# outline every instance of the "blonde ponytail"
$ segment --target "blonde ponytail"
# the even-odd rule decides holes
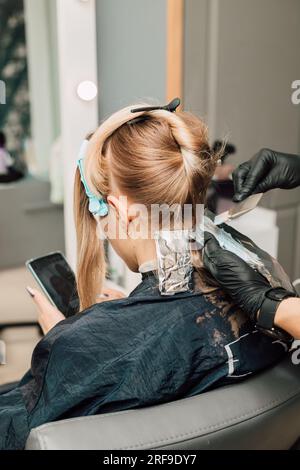
[[[89,211],[88,206],[89,202],[82,184],[79,171],[77,171],[75,179],[74,205],[75,213],[75,221],[77,232],[77,288],[80,301],[80,309],[83,310],[96,303],[96,294],[100,294],[105,277],[106,269],[105,255],[103,241],[98,238],[97,233],[97,223],[94,217]]]

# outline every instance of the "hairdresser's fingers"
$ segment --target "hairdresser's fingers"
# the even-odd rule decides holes
[[[204,265],[214,276],[220,283],[221,285],[225,286],[230,290],[236,285],[243,286],[243,283],[254,282],[269,286],[268,281],[259,273],[251,267],[242,259],[234,253],[231,252],[222,248],[221,247],[213,235],[205,232],[205,244],[203,252],[203,261]]]
[[[235,265],[240,264],[240,262],[244,263],[238,256],[231,252],[222,248],[215,237],[211,233],[205,232],[204,238],[205,242],[204,249],[204,256],[216,265],[218,265],[221,269],[221,267],[226,269],[228,263],[231,265]]]
[[[251,163],[249,162],[245,162],[240,165],[237,169],[233,171],[232,176],[234,187],[235,195],[234,193],[233,200],[237,202],[238,202],[237,198],[238,199],[243,187],[244,183],[245,180],[249,172],[251,167]]]
[[[213,266],[218,266],[218,268],[223,268],[224,264],[224,259],[227,263],[228,258],[230,258],[232,254],[222,248],[219,244],[217,240],[211,233],[205,232],[204,238],[205,242],[203,252],[203,259],[204,265],[209,270],[213,269]]]
[[[205,231],[205,242],[203,251],[202,255],[203,263],[204,267],[208,270],[215,279],[218,280],[220,273],[220,263],[222,266],[222,260],[225,252],[220,246],[218,242],[215,237],[211,234]],[[221,267],[221,271],[223,270]]]
[[[244,182],[243,187],[241,191],[242,196],[248,196],[257,193],[257,188],[260,182],[264,180],[264,179],[268,174],[272,168],[272,163],[270,158],[271,156],[267,153],[260,152],[253,160],[253,164]]]
[[[253,278],[256,274],[243,260],[233,253],[220,247],[220,246],[216,239],[212,235],[207,233],[205,236],[205,244],[203,252],[203,262],[204,266],[222,286],[230,290],[235,286],[243,282],[247,282],[248,280]]]
[[[221,249],[221,248],[218,242],[214,236],[210,233],[209,232],[205,232],[204,235],[204,249],[205,253],[209,256],[214,254],[215,251]]]
[[[271,169],[266,175],[257,185],[256,190],[257,193],[264,193],[271,189],[273,189],[280,186],[277,186],[278,181],[278,170],[274,169]]]
[[[235,193],[234,200],[237,202],[244,200],[247,197],[253,194],[259,193],[258,186],[266,177],[271,170],[273,165],[273,157],[272,152],[267,149],[262,149],[250,162],[250,168],[238,192]]]
[[[205,242],[202,255],[204,267],[211,273],[213,277],[217,279],[220,262],[222,265],[222,259],[224,255],[225,251],[220,246],[218,242],[215,237],[211,234],[205,231],[204,238]]]

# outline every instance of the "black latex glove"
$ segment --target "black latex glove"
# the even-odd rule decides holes
[[[203,251],[203,260],[204,266],[216,280],[219,284],[243,310],[252,320],[256,322],[257,314],[265,298],[265,293],[272,288],[266,279],[252,268],[236,255],[221,248],[216,239],[210,234],[205,232],[205,245]]]
[[[233,173],[233,178],[235,193],[233,200],[238,203],[252,194],[262,193],[275,188],[288,189],[292,189],[300,185],[300,156],[280,153],[269,149],[262,149],[250,160],[240,165]]]

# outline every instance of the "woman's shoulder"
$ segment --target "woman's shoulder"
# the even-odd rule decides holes
[[[69,337],[70,339],[77,338],[92,331],[94,336],[99,336],[99,341],[103,335],[110,335],[110,337],[122,336],[123,338],[136,336],[140,332],[146,333],[148,331],[154,332],[160,330],[164,330],[164,324],[168,330],[172,324],[179,325],[183,323],[188,324],[190,319],[195,317],[195,312],[209,307],[209,305],[202,295],[189,293],[168,297],[145,292],[135,295],[120,299],[98,303],[93,305],[86,310],[62,322],[54,328],[62,330],[60,335],[65,339]]]
[[[77,341],[78,338],[92,331],[101,341],[101,336],[105,335],[126,337],[135,336],[139,332],[150,332],[154,333],[159,330],[170,329],[171,325],[177,328],[189,329],[189,325],[194,328],[197,322],[204,324],[222,320],[230,323],[232,328],[236,328],[235,322],[242,324],[246,319],[237,314],[237,309],[223,292],[219,290],[204,292],[197,290],[191,292],[179,293],[173,296],[161,296],[157,285],[139,286],[129,297],[94,304],[86,310],[62,322],[54,328],[52,335],[54,339],[63,338]]]

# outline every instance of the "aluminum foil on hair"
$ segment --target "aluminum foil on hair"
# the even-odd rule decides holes
[[[155,237],[158,265],[159,288],[162,295],[173,295],[177,293],[190,291],[191,289],[193,268],[191,259],[190,246],[190,230],[177,230],[171,231],[163,230],[155,233]]]
[[[242,242],[236,239],[227,231],[225,229],[215,225],[214,223],[209,217],[205,216],[204,219],[204,225],[199,225],[196,229],[196,240],[200,242],[203,240],[203,229],[211,234],[215,237],[222,248],[235,254],[256,270],[266,278],[272,287],[284,287],[288,289],[292,287],[288,278],[278,263],[269,256],[269,260],[263,259],[256,253],[247,248]]]

